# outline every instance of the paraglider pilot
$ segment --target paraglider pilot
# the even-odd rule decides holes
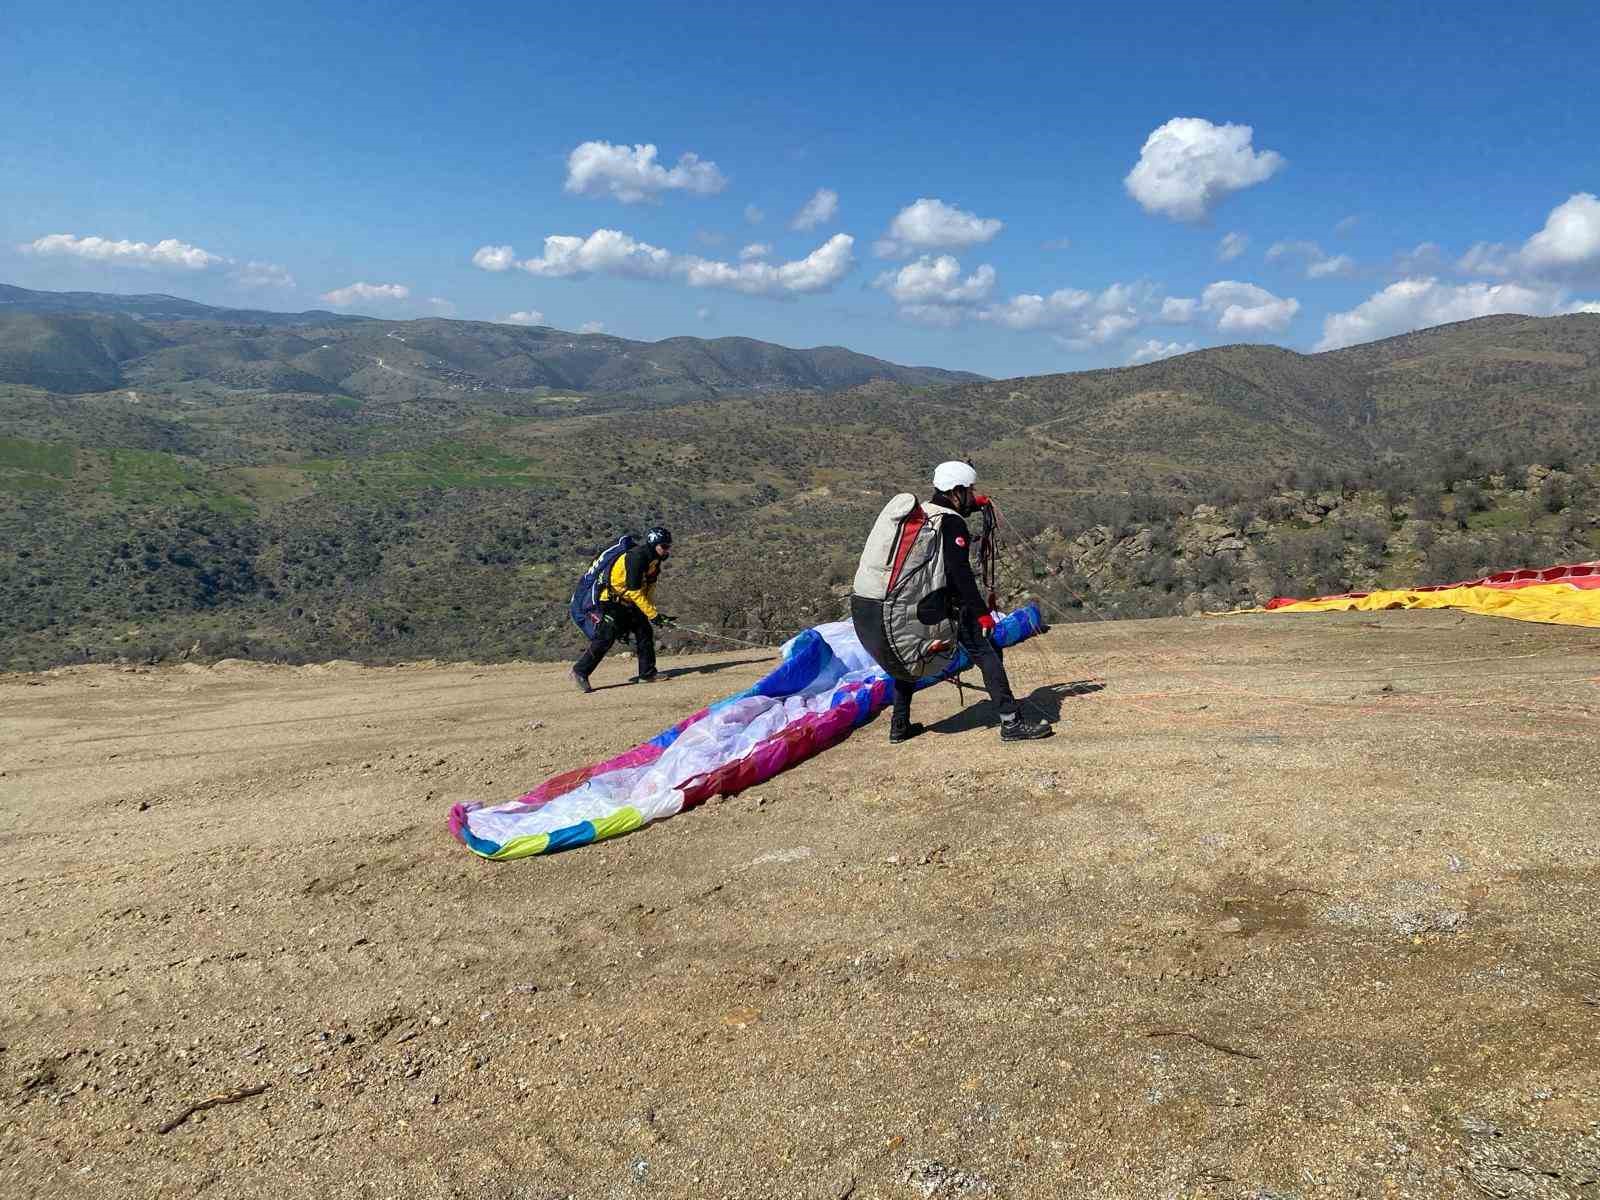
[[[663,563],[670,555],[673,537],[667,528],[656,527],[649,530],[643,542],[617,557],[611,568],[609,577],[599,591],[600,619],[589,647],[571,669],[572,680],[581,692],[590,693],[589,676],[619,638],[632,635],[637,653],[638,673],[634,681],[648,683],[658,679],[653,628],[671,624],[671,618],[659,613],[652,597]]]
[[[853,592],[852,615],[858,637],[895,683],[889,741],[896,744],[917,735],[923,728],[909,719],[917,680],[936,676],[948,666],[959,642],[979,671],[1000,715],[1000,737],[1007,742],[1048,737],[1052,731],[1047,721],[1024,715],[1013,694],[999,649],[989,639],[995,627],[996,596],[980,589],[970,558],[972,536],[967,519],[981,510],[985,514],[984,531],[989,532],[990,502],[975,491],[976,471],[967,462],[947,461],[936,467],[930,501],[919,505],[910,493],[898,495],[883,509],[864,549]]]

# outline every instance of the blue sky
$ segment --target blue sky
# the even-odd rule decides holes
[[[812,4],[757,12],[752,4],[470,5],[463,16],[437,3],[89,4],[12,0],[0,68],[13,102],[0,129],[0,279],[34,288],[173,293],[219,304],[590,326],[631,338],[744,335],[796,346],[839,344],[894,360],[1008,376],[1116,365],[1199,346],[1258,340],[1309,351],[1500,310],[1551,314],[1600,303],[1600,97],[1592,63],[1600,11],[1585,3],[1425,6],[1307,3],[1071,7]]]

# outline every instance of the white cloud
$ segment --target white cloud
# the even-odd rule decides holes
[[[723,288],[748,294],[780,297],[828,290],[854,266],[852,236],[838,233],[803,259],[778,265],[755,260],[734,264],[693,255],[680,255],[637,240],[618,230],[599,229],[586,237],[555,235],[546,237],[542,256],[517,261],[512,246],[484,247],[474,255],[474,263],[484,269],[496,271],[514,267],[544,278],[571,278],[595,273],[634,278],[655,279],[680,278],[691,287]]]
[[[364,282],[357,282],[342,288],[323,293],[321,299],[326,303],[339,307],[345,307],[360,301],[387,301],[404,300],[411,294],[408,286],[397,284],[372,284]]]
[[[1059,343],[1074,351],[1104,344],[1149,322],[1155,289],[1148,285],[1115,283],[1098,293],[1065,287],[1049,294],[1018,294],[1003,302],[987,306],[978,312],[979,319],[1018,330],[1049,330]]]
[[[1576,193],[1550,212],[1542,229],[1527,239],[1520,249],[1514,250],[1502,243],[1478,242],[1455,264],[1458,270],[1467,274],[1481,274],[1539,280],[1583,280],[1600,279],[1600,199],[1589,193]]]
[[[1077,334],[1054,334],[1052,339],[1070,350],[1081,352],[1104,344],[1138,328],[1142,322],[1141,317],[1133,313],[1121,312],[1100,314],[1087,324],[1085,329]]]
[[[933,198],[920,198],[896,214],[884,237],[875,244],[874,251],[880,258],[906,257],[921,250],[960,249],[989,242],[1004,228],[1004,222],[995,218],[982,218]]]
[[[1306,265],[1306,278],[1315,279],[1350,275],[1354,273],[1354,261],[1347,255],[1340,254],[1326,257]]]
[[[1196,351],[1200,348],[1196,342],[1180,343],[1175,341],[1163,343],[1157,339],[1150,339],[1135,349],[1127,360],[1130,365],[1163,359]]]
[[[1573,311],[1566,303],[1566,294],[1561,288],[1517,283],[1488,284],[1479,281],[1455,286],[1430,277],[1402,280],[1390,285],[1350,311],[1331,314],[1324,320],[1323,335],[1314,349],[1329,350],[1388,337],[1421,328],[1498,314],[1523,314],[1541,316]]]
[[[1127,191],[1146,211],[1180,221],[1200,221],[1208,218],[1217,204],[1232,193],[1267,180],[1286,164],[1282,156],[1271,150],[1256,152],[1252,145],[1253,130],[1251,126],[1228,124],[1218,126],[1207,120],[1189,117],[1172,119],[1149,134],[1137,163],[1124,180]]]
[[[874,286],[884,290],[899,303],[908,305],[933,303],[950,305],[971,304],[986,300],[993,291],[996,273],[991,265],[983,264],[962,281],[960,262],[952,256],[944,255],[937,257],[925,256],[896,270],[883,272],[874,282]]]
[[[23,252],[43,256],[63,256],[116,264],[158,268],[175,268],[198,271],[225,264],[230,260],[174,238],[164,239],[156,243],[106,239],[98,236],[79,237],[68,232],[43,236],[20,247]]]
[[[1409,251],[1400,252],[1395,256],[1394,270],[1404,276],[1411,277],[1436,273],[1444,267],[1444,258],[1442,248],[1435,242],[1422,242]]]
[[[762,223],[765,219],[766,214],[762,209],[753,204],[746,204],[744,211],[744,217],[748,224],[755,225]]]
[[[1196,321],[1200,314],[1200,300],[1196,298],[1167,297],[1163,301],[1159,316],[1160,323],[1169,324],[1187,324]]]
[[[473,257],[474,264],[486,270],[499,271],[512,266],[537,276],[549,278],[569,278],[596,272],[642,278],[664,278],[673,268],[674,256],[666,250],[638,241],[618,230],[600,229],[586,237],[552,235],[545,238],[543,255],[517,262],[511,246],[483,247]]]
[[[1525,243],[1520,256],[1523,265],[1534,274],[1554,276],[1579,275],[1600,275],[1600,199],[1589,193],[1579,193],[1572,196],[1548,215],[1545,226]]]
[[[526,310],[511,313],[502,318],[500,323],[522,326],[542,326],[545,321],[545,314],[537,310]]]
[[[771,256],[773,249],[772,245],[768,243],[751,243],[742,248],[739,255],[741,261],[763,260]]]
[[[603,322],[596,320],[592,320],[581,324],[579,332],[582,334],[596,334],[604,332],[605,326]]]
[[[694,236],[695,240],[703,245],[714,247],[722,245],[728,238],[721,232],[700,229],[695,231]]]
[[[1339,236],[1343,236],[1347,235],[1353,231],[1359,222],[1360,218],[1356,215],[1349,215],[1337,222],[1334,227],[1334,233]]]
[[[1296,299],[1279,297],[1257,285],[1235,281],[1219,281],[1205,288],[1201,297],[1201,308],[1215,317],[1218,331],[1251,334],[1282,331],[1300,310],[1300,304]]]
[[[509,245],[492,246],[486,245],[479,248],[474,254],[472,260],[473,264],[481,269],[493,272],[505,271],[515,265],[514,248]]]
[[[444,316],[453,315],[456,310],[456,305],[450,300],[438,296],[428,298],[427,302],[435,311]]]
[[[799,231],[809,231],[832,220],[838,213],[838,196],[835,191],[825,188],[819,188],[799,211],[790,223],[790,228]]]
[[[1040,294],[1018,294],[1003,302],[986,308],[980,315],[982,319],[1004,325],[1015,330],[1030,330],[1063,326],[1079,320],[1094,298],[1093,293],[1078,289],[1062,288],[1047,296]]]
[[[1510,274],[1517,269],[1516,254],[1503,243],[1477,242],[1456,262],[1456,269],[1465,274],[1483,274],[1501,276]]]
[[[1287,259],[1298,260],[1301,264],[1306,278],[1314,279],[1348,275],[1354,272],[1354,263],[1348,255],[1330,255],[1314,241],[1281,241],[1273,244],[1265,255],[1268,262],[1276,262]]]
[[[702,195],[716,194],[724,189],[727,181],[714,162],[702,160],[692,152],[683,153],[676,166],[668,169],[656,162],[657,148],[654,144],[616,145],[603,141],[588,141],[574,148],[569,155],[565,190],[572,194],[609,195],[623,203],[636,203],[655,199],[664,191],[677,190]]]
[[[872,285],[887,292],[896,302],[900,316],[919,323],[945,327],[957,325],[967,314],[968,308],[987,299],[992,294],[997,274],[990,264],[982,264],[963,280],[959,261],[950,255],[937,257],[925,256],[896,270],[886,271],[879,275]]]
[[[1250,240],[1247,235],[1237,232],[1228,232],[1219,242],[1216,256],[1219,262],[1228,262],[1238,258],[1246,251]]]
[[[240,285],[249,288],[274,287],[292,289],[296,288],[296,281],[290,272],[283,266],[266,262],[250,261],[235,268],[231,276]]]
[[[854,240],[850,235],[836,234],[803,259],[776,265],[760,262],[748,262],[736,265],[690,257],[682,260],[676,266],[690,286],[723,288],[753,295],[780,296],[826,291],[846,275],[854,264],[852,249]]]
[[[1071,239],[1064,237],[1045,240],[1041,245],[1041,249],[1048,251],[1064,251],[1070,248],[1071,244]]]

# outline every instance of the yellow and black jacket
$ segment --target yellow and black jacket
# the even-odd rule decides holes
[[[606,585],[599,592],[599,600],[603,603],[629,604],[635,607],[650,621],[659,616],[652,597],[659,574],[661,562],[653,546],[647,544],[635,547],[617,558],[613,565]]]

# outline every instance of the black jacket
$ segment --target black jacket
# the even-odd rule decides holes
[[[962,620],[974,621],[989,610],[986,599],[980,590],[970,562],[970,547],[971,537],[967,523],[961,516],[952,514],[944,517],[941,523],[946,580],[946,586],[929,594],[918,604],[918,616],[925,624],[935,624],[949,615],[959,614]]]

